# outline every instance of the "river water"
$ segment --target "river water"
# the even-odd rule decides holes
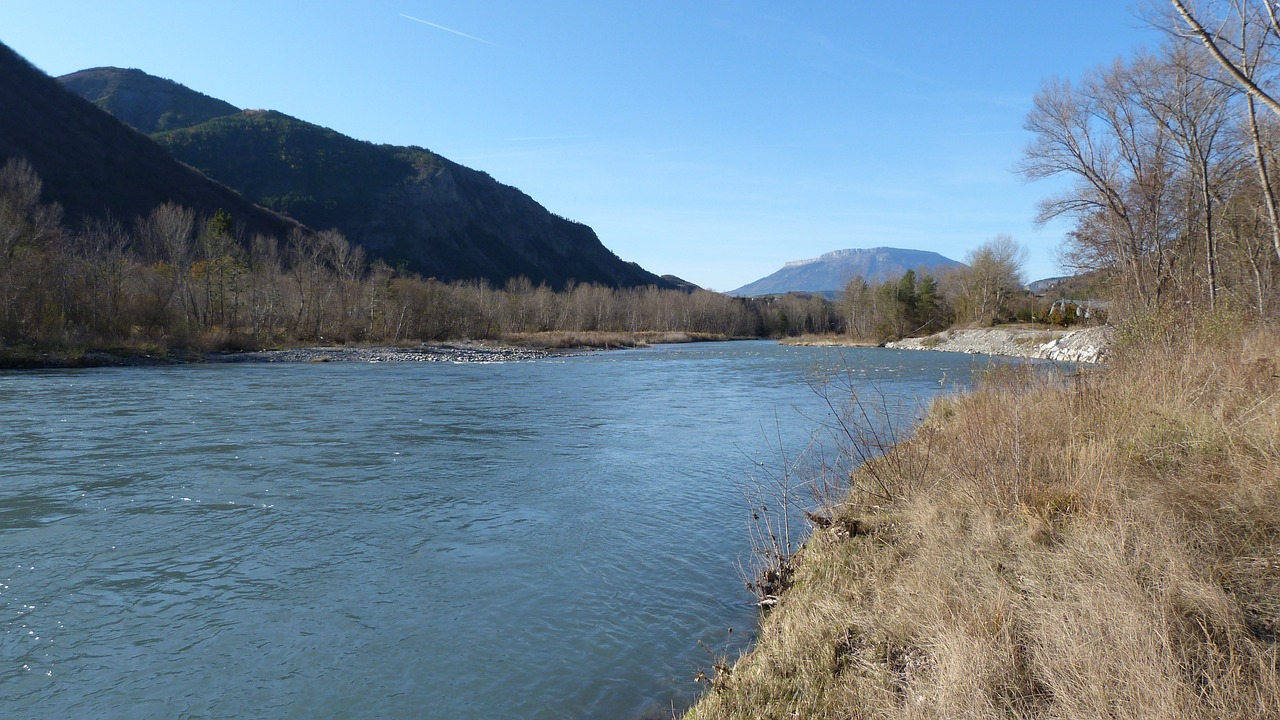
[[[750,551],[742,483],[803,446],[829,410],[806,382],[816,368],[842,368],[913,409],[941,390],[965,386],[990,358],[894,350],[793,348],[762,342],[672,346],[500,364],[248,364],[0,373],[0,718],[665,718],[700,691],[693,679],[717,651],[735,654],[752,632],[756,612],[737,570]]]

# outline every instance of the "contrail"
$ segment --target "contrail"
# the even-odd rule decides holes
[[[480,42],[494,46],[494,43],[447,27],[426,21],[416,17],[401,13],[400,16],[407,19],[438,29]]]

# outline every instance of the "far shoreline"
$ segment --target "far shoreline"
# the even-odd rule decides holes
[[[726,341],[742,339],[707,333],[665,332],[543,332],[517,334],[494,340],[456,340],[393,344],[361,343],[326,345],[300,344],[255,350],[199,350],[185,347],[163,348],[152,346],[120,346],[71,350],[47,350],[24,347],[0,348],[0,370],[80,369],[238,363],[417,362],[478,363],[512,362],[573,356],[597,351],[644,348],[652,345]]]
[[[741,338],[709,333],[665,332],[552,332],[514,334],[491,340],[457,340],[391,344],[378,344],[294,345],[253,350],[202,350],[181,347],[127,346],[56,351],[21,347],[0,349],[0,370],[77,369],[235,363],[421,362],[478,363],[513,362],[571,356],[600,351],[644,348],[657,345],[770,338]],[[884,347],[889,349],[941,351],[1087,363],[1103,363],[1114,336],[1109,325],[1070,330],[1007,326],[994,328],[949,329],[923,338],[908,338],[882,344],[836,335],[804,335],[774,340],[782,345],[797,347]]]

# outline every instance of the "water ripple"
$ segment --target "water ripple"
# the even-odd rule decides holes
[[[697,690],[691,678],[708,660],[699,643],[731,653],[749,639],[755,611],[737,575],[737,562],[749,551],[738,484],[780,439],[793,451],[807,444],[811,423],[825,410],[804,382],[808,369],[833,359],[868,377],[886,375],[911,393],[936,392],[939,378],[967,373],[970,358],[930,352],[908,362],[902,352],[797,350],[766,343],[733,343],[599,354],[553,361],[491,365],[238,365],[0,374],[0,417],[8,418],[0,452],[0,540],[6,549],[0,571],[0,714],[6,717],[364,717],[545,718],[631,717],[689,699]]]

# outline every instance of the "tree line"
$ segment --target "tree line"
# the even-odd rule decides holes
[[[13,158],[0,167],[0,345],[50,349],[156,345],[211,350],[235,350],[301,343],[398,342],[501,338],[524,332],[688,332],[730,337],[768,337],[841,330],[835,306],[817,297],[735,298],[703,290],[690,292],[649,287],[622,289],[587,284],[556,290],[517,277],[498,289],[484,282],[444,283],[402,272],[370,258],[336,231],[308,232],[297,230],[284,239],[259,235],[245,237],[225,211],[203,218],[192,210],[168,202],[128,224],[106,216],[73,229],[65,227],[58,205],[41,203],[41,180],[26,161]]]
[[[1041,204],[1039,220],[1067,219],[1073,224],[1064,254],[1075,269],[1103,272],[1114,278],[1115,297],[1125,309],[1148,309],[1161,307],[1248,308],[1263,316],[1276,310],[1276,284],[1280,259],[1280,217],[1275,166],[1280,135],[1280,102],[1266,105],[1275,112],[1259,112],[1258,100],[1269,97],[1258,85],[1280,68],[1280,26],[1273,3],[1247,1],[1191,3],[1173,0],[1171,13],[1153,18],[1172,34],[1166,45],[1093,70],[1076,82],[1057,79],[1044,83],[1024,124],[1035,136],[1019,168],[1028,179],[1066,177],[1071,184]]]
[[[986,326],[1011,320],[1049,322],[1075,321],[1075,317],[1051,316],[1051,302],[1038,299],[1025,290],[1022,269],[1026,256],[1026,250],[1008,235],[998,235],[966,254],[965,266],[947,270],[937,278],[926,272],[908,271],[901,276],[875,285],[856,277],[847,284],[838,303],[845,330],[852,337],[869,343],[935,333],[957,324],[968,326]]]

